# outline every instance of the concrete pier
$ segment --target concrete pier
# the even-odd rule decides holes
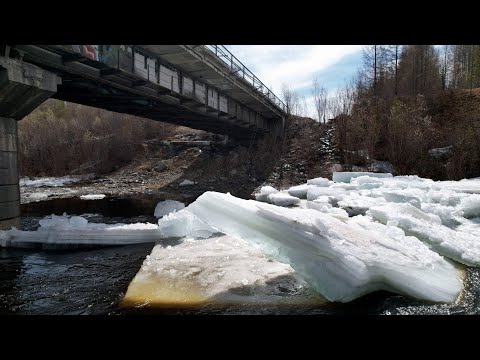
[[[20,202],[17,145],[17,122],[54,94],[61,79],[56,75],[32,65],[13,58],[0,57],[0,229],[7,229],[13,226],[18,228],[20,224]]]
[[[17,121],[13,119],[0,117],[0,229],[7,228],[13,226],[19,227],[20,205],[19,182],[17,163]]]

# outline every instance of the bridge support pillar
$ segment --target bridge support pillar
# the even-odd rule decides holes
[[[20,222],[20,203],[19,182],[17,164],[17,121],[13,119],[0,117],[0,229],[9,228],[12,226],[19,228]]]
[[[59,76],[39,68],[31,64],[25,63],[20,60],[0,56],[0,229],[7,229],[13,226],[20,228],[20,204],[19,179],[17,161],[17,121],[27,115],[56,92],[57,86],[61,81]]]

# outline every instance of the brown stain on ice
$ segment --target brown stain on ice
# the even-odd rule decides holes
[[[208,299],[202,294],[199,287],[195,281],[190,281],[183,279],[166,276],[157,276],[152,276],[146,279],[140,279],[134,278],[130,284],[126,293],[120,304],[121,307],[137,307],[141,306],[158,307],[185,307],[198,306],[206,303]]]

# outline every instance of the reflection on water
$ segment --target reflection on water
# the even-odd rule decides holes
[[[223,306],[208,304],[193,308],[173,308],[152,309],[145,306],[129,309],[119,307],[119,303],[146,256],[152,251],[152,244],[68,250],[40,250],[0,249],[0,314],[115,314],[138,313],[187,314],[387,314],[480,314],[480,269],[467,268],[466,287],[461,304],[431,304],[383,291],[370,294],[347,304],[333,303],[322,305],[301,306],[291,305],[233,305]],[[57,199],[50,201],[22,205],[23,216],[22,221],[25,230],[37,228],[39,219],[52,213],[60,215],[64,212],[80,215],[86,214],[90,222],[102,222],[107,223],[156,222],[152,215],[156,204],[160,199],[107,199],[86,201],[75,198],[73,199]]]

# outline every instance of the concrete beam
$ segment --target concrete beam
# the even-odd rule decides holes
[[[61,78],[54,74],[31,64],[14,59],[4,57],[0,57],[0,116],[2,117],[20,120],[53,95],[57,90],[57,85],[61,83]]]

